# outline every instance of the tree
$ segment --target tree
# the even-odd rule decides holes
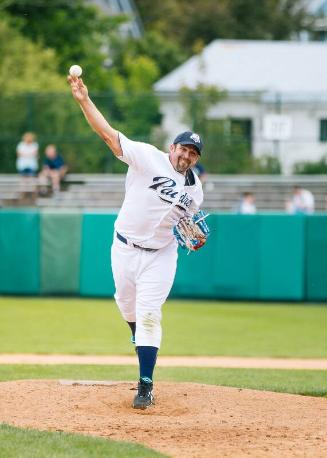
[[[214,86],[207,86],[199,83],[195,89],[190,89],[186,87],[182,88],[180,92],[181,100],[184,110],[184,119],[189,124],[192,129],[201,132],[203,135],[206,127],[207,114],[209,109],[210,108],[226,97],[226,92],[218,89]]]
[[[152,87],[153,83],[157,80],[159,72],[158,68],[153,60],[146,56],[142,56],[134,57],[126,56],[123,64],[123,68],[122,72],[124,76],[114,68],[110,73],[111,81],[110,86],[113,92],[113,97],[111,106],[112,116],[118,124],[126,134],[141,140],[149,139],[153,126],[159,124],[161,120],[161,116],[159,112],[159,101],[153,92]]]
[[[69,95],[65,77],[69,64],[78,62],[83,68],[86,81],[94,98],[102,111],[115,126],[135,138],[149,140],[153,125],[160,123],[159,102],[152,89],[153,82],[159,77],[160,72],[154,60],[141,54],[141,50],[136,50],[133,55],[129,55],[128,48],[123,46],[125,52],[120,54],[121,64],[116,66],[115,59],[117,53],[111,52],[112,65],[109,69],[102,66],[105,54],[99,43],[107,43],[113,51],[118,39],[114,40],[115,28],[119,21],[111,18],[102,20],[94,8],[84,8],[84,2],[80,0],[73,2],[54,0],[49,8],[47,1],[41,0],[35,5],[30,1],[0,1],[0,5],[11,8],[10,27],[8,21],[0,24],[0,48],[2,52],[2,59],[0,63],[0,82],[2,86],[2,95],[0,99],[0,113],[5,112],[0,121],[1,141],[0,171],[14,171],[15,147],[22,133],[26,130],[34,130],[38,135],[42,150],[46,143],[56,143],[68,162],[71,171],[82,172],[120,171],[123,166],[118,160],[112,164],[107,148],[90,130],[78,107]],[[112,23],[116,25],[102,38],[102,27]],[[23,14],[24,8],[31,14],[27,19],[21,18],[18,13]],[[81,57],[68,62],[75,55]],[[42,10],[44,14],[38,25]],[[86,29],[84,25],[82,19],[86,19]],[[61,68],[61,76],[56,70]],[[46,44],[54,48],[45,48]],[[57,5],[57,9],[53,7],[53,3]],[[75,36],[70,39],[70,33]]]
[[[37,91],[44,92],[66,90],[65,80],[58,74],[58,60],[54,51],[50,49],[44,49],[38,44],[33,43],[22,36],[17,30],[10,26],[6,20],[2,19],[0,22],[0,50],[1,54],[0,67],[0,84],[2,96],[18,93]]]
[[[40,93],[59,91],[67,91],[65,80],[57,72],[58,62],[55,52],[49,49],[45,49],[22,36],[17,30],[10,26],[3,17],[0,21],[0,50],[1,54],[0,67],[0,83],[1,87],[0,104],[0,120],[1,144],[0,171],[14,171],[15,155],[15,147],[20,136],[24,131],[29,129],[33,121],[30,115],[35,112],[32,105],[31,92],[36,91]],[[55,105],[52,99],[47,108],[52,109]]]
[[[159,30],[166,36],[178,43],[189,54],[193,54],[200,42],[205,45],[217,38],[240,39],[267,39],[278,40],[291,38],[293,34],[310,27],[312,23],[312,17],[307,13],[303,0],[218,0],[169,0],[162,2],[153,2],[149,0],[135,0],[141,16],[147,30]]]
[[[120,72],[124,73],[124,64],[125,56],[129,56],[132,58],[136,58],[139,56],[146,56],[154,61],[159,71],[158,78],[162,77],[184,62],[187,58],[187,54],[182,49],[173,39],[170,39],[164,35],[158,30],[145,31],[145,35],[138,39],[130,38],[123,40],[117,35],[112,37],[110,46],[112,53],[113,64]]]
[[[12,19],[12,23],[19,28],[22,34],[36,43],[40,43],[43,47],[54,49],[58,57],[59,70],[62,75],[66,75],[69,68],[72,64],[77,63],[82,66],[84,73],[88,75],[88,82],[95,90],[104,90],[107,85],[107,71],[104,65],[105,61],[108,57],[108,51],[110,47],[110,38],[117,30],[120,24],[127,19],[123,16],[110,17],[102,15],[100,11],[96,6],[88,5],[85,0],[50,0],[37,0],[0,0],[0,8],[8,13]]]
[[[297,33],[309,27],[312,22],[312,18],[308,13],[302,0],[265,0],[258,2],[255,0],[232,0],[230,3],[229,13],[232,19],[232,23],[231,27],[235,30],[235,38],[282,40],[291,38],[294,33]]]

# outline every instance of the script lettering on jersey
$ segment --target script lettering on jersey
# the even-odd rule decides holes
[[[180,196],[179,202],[180,206],[182,206],[188,208],[190,207],[193,199],[185,192],[185,193]]]
[[[154,177],[153,180],[153,184],[149,186],[149,188],[155,190],[158,194],[159,198],[165,202],[172,204],[174,199],[178,193],[178,191],[175,191],[176,185],[176,181],[168,177]]]

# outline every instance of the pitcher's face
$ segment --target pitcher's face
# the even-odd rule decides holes
[[[200,156],[196,148],[192,145],[171,144],[170,148],[170,152],[169,157],[172,164],[176,171],[181,172],[179,173],[185,174],[187,170],[195,165],[198,160]]]

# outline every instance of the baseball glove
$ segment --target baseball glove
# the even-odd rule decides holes
[[[205,220],[208,214],[201,210],[192,217],[186,216],[180,219],[177,225],[175,225],[173,231],[179,245],[184,249],[191,251],[195,251],[202,247],[205,243],[210,233],[210,230]]]

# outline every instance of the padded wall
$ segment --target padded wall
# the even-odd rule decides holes
[[[286,300],[303,300],[305,292],[305,219],[303,215],[262,215],[260,218],[260,231],[259,292],[258,298],[262,299],[275,300],[281,299]]]
[[[87,213],[83,215],[82,236],[81,260],[80,283],[80,294],[88,296],[113,296],[115,290],[112,275],[110,261],[110,250],[112,242],[114,222],[116,218],[116,214],[107,214]]]
[[[307,219],[306,244],[306,296],[307,300],[327,300],[327,215],[314,215]]]
[[[187,257],[184,250],[180,250],[177,275],[172,293],[173,296],[208,297],[225,299],[304,300],[305,224],[305,218],[300,216],[278,215],[212,215],[208,221],[210,225],[212,232],[206,246],[197,253],[192,253]]]
[[[45,212],[41,213],[41,292],[47,294],[79,294],[80,260],[81,234],[81,216],[80,212],[70,212],[69,213]]]
[[[201,297],[217,299],[294,300],[327,300],[327,215],[296,216],[271,214],[253,215],[214,214],[208,218],[212,233],[206,246],[198,252],[187,255],[186,251],[180,249],[177,273],[171,295],[175,297]],[[113,297],[114,287],[110,263],[110,251],[116,214],[65,212],[43,212],[41,218],[39,212],[31,210],[1,210],[0,215],[0,294],[40,294],[77,294],[88,296]]]
[[[173,287],[171,292],[171,296],[176,297],[214,297],[214,283],[213,281],[214,267],[216,263],[216,253],[214,248],[217,243],[217,233],[216,228],[217,216],[209,216],[207,220],[212,232],[210,236],[210,243],[208,243],[196,253],[192,252],[188,254],[186,250],[180,249],[179,250],[177,269],[176,275]]]
[[[40,251],[39,243],[40,239],[40,220],[39,213],[35,211],[8,211],[0,211],[0,293],[13,294],[39,294],[40,286],[40,267],[39,265]]]

